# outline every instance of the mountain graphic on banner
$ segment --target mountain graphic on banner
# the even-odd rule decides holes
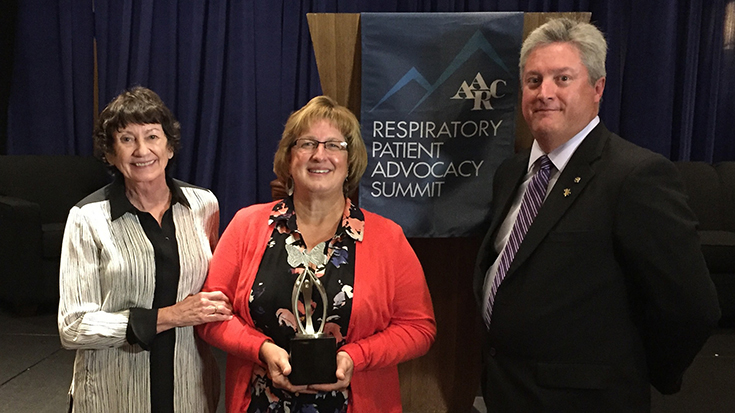
[[[397,82],[392,87],[369,112],[371,112],[378,108],[380,105],[408,84],[414,81],[424,88],[426,92],[423,96],[408,113],[412,112],[429,97],[466,62],[468,61],[475,52],[479,51],[483,52],[507,73],[511,74],[510,71],[493,47],[487,40],[482,33],[478,30],[473,35],[440,76],[434,84],[430,84],[426,79],[415,67],[411,67],[401,79]]]

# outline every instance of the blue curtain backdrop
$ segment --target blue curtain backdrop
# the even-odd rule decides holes
[[[94,40],[97,48],[100,109],[122,89],[135,85],[146,85],[159,93],[182,123],[182,148],[177,161],[176,177],[212,189],[221,201],[223,226],[240,207],[270,199],[269,182],[274,178],[271,161],[287,115],[321,92],[305,16],[309,12],[357,12],[570,11],[592,11],[592,20],[605,32],[610,48],[607,62],[608,78],[600,115],[609,128],[627,139],[676,160],[697,160],[713,162],[735,158],[735,0],[653,0],[646,2],[627,0],[486,1],[408,0],[257,1],[93,0],[28,0],[18,4],[8,127],[7,153],[15,154],[90,154],[93,107]]]
[[[93,109],[93,55],[94,17],[89,3],[71,0],[30,0],[18,1],[17,8],[15,42],[13,53],[11,88],[9,100],[7,154],[91,154],[91,138]],[[0,13],[8,12],[3,8]]]
[[[100,107],[130,85],[144,85],[158,92],[182,123],[182,149],[177,159],[176,175],[183,180],[213,189],[222,204],[223,221],[227,222],[240,207],[270,199],[269,182],[273,179],[272,158],[286,118],[290,112],[320,92],[315,62],[309,46],[305,10],[281,8],[274,2],[248,1],[111,1],[95,1],[95,22],[99,69]]]

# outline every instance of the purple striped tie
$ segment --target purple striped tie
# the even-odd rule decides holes
[[[519,211],[507,243],[503,251],[491,288],[488,305],[484,317],[486,324],[490,325],[492,310],[498,288],[503,280],[521,244],[539,209],[545,198],[551,170],[553,166],[547,155],[544,155],[535,162],[540,164],[540,168],[533,177],[525,192]]]

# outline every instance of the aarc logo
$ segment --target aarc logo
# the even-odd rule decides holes
[[[466,81],[463,81],[456,94],[449,99],[455,99],[474,100],[473,111],[485,109],[488,110],[493,110],[493,108],[490,99],[492,98],[496,99],[505,96],[505,94],[498,94],[498,84],[506,85],[506,82],[502,79],[497,79],[491,83],[488,88],[487,84],[479,71],[469,86]]]

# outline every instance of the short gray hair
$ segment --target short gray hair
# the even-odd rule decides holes
[[[590,84],[594,85],[597,80],[606,76],[605,63],[607,51],[607,43],[601,31],[594,25],[565,18],[551,20],[531,32],[522,45],[520,56],[519,66],[522,77],[526,62],[531,52],[539,47],[559,42],[571,43],[578,49],[583,64],[588,71]]]

